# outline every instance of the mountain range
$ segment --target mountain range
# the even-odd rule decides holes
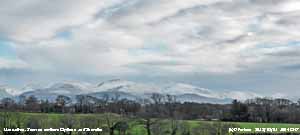
[[[150,96],[154,93],[165,95],[169,94],[176,97],[177,101],[184,102],[212,103],[230,103],[233,99],[244,100],[249,98],[262,97],[258,94],[249,92],[234,91],[218,92],[211,90],[183,83],[179,83],[167,84],[163,86],[159,86],[152,84],[140,83],[124,80],[118,79],[114,79],[95,84],[96,85],[86,83],[78,82],[65,82],[55,83],[51,85],[43,87],[37,87],[29,85],[19,90],[13,89],[6,87],[0,87],[0,98],[11,97],[16,97],[23,96],[28,97],[33,95],[39,99],[44,100],[54,101],[58,95],[64,95],[75,99],[76,95],[87,95],[99,98],[103,98],[104,95],[111,97],[118,95],[118,98],[123,99],[137,100],[144,99],[150,99]]]

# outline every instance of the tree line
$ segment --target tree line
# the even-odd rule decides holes
[[[290,100],[281,98],[276,99],[266,98],[256,98],[254,99],[249,99],[243,102],[242,102],[235,100],[232,102],[230,110],[231,110],[230,115],[231,116],[225,117],[227,116],[223,117],[223,120],[235,121],[250,122],[254,122],[275,123],[300,123],[300,100],[297,101],[299,102],[294,102]]]
[[[136,117],[143,118],[146,122],[145,126],[151,126],[151,118],[167,118],[177,120],[193,120],[197,119],[202,120],[216,120],[229,121],[252,122],[259,122],[294,123],[300,123],[300,101],[296,102],[286,99],[257,98],[244,101],[233,100],[232,104],[216,104],[202,103],[184,102],[184,103],[177,101],[175,96],[169,95],[164,95],[153,93],[150,99],[136,100],[121,99],[117,94],[113,96],[105,95],[101,98],[97,98],[92,96],[83,95],[79,95],[74,98],[61,95],[57,96],[55,100],[51,102],[47,100],[40,100],[34,96],[26,97],[22,96],[17,99],[7,98],[2,99],[0,103],[0,111],[21,112],[55,113],[110,113],[122,115],[128,117]]]
[[[32,117],[24,122],[19,121],[22,114],[16,114],[11,112],[33,112],[41,114],[52,113],[61,113],[66,116],[60,118],[57,127],[74,128],[75,125],[81,125],[91,127],[98,126],[104,128],[104,134],[111,135],[128,135],[130,130],[134,125],[138,126],[141,125],[147,135],[175,135],[179,134],[184,135],[198,134],[199,133],[204,134],[216,133],[220,134],[225,133],[231,125],[221,124],[206,124],[201,128],[191,128],[181,120],[184,119],[192,119],[205,118],[201,116],[204,116],[208,119],[216,118],[220,117],[220,113],[216,110],[222,109],[221,105],[216,105],[212,108],[211,104],[185,103],[177,102],[175,96],[169,95],[152,94],[150,100],[144,100],[136,101],[124,99],[120,99],[119,95],[110,96],[104,95],[101,99],[90,96],[80,95],[76,96],[74,101],[69,97],[61,95],[57,96],[54,102],[50,102],[46,100],[39,100],[34,96],[24,97],[20,97],[16,100],[9,98],[2,99],[0,105],[0,110],[3,111],[0,115],[0,127],[8,127],[12,128],[17,127],[25,123],[23,126],[33,128],[39,128],[43,125],[48,125],[52,122],[45,122],[43,116],[40,118]],[[73,114],[77,113],[92,113],[98,115],[99,113],[99,117],[92,116],[92,117],[79,120]],[[23,133],[15,133],[17,135],[33,134],[29,132],[25,132]],[[71,135],[71,132],[62,132],[58,134],[64,134]],[[3,132],[4,135],[8,134],[8,132]],[[87,132],[83,134],[94,134]],[[19,119],[16,122],[15,118]],[[129,122],[133,120],[135,122]]]

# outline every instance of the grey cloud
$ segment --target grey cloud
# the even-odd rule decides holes
[[[184,63],[173,61],[149,61],[151,62],[136,63],[132,65],[139,65],[154,66],[171,66],[182,65],[186,65]]]
[[[82,0],[48,1],[31,0],[17,3],[5,0],[0,8],[0,17],[4,20],[0,22],[0,36],[8,38],[15,43],[18,59],[28,65],[31,72],[40,73],[48,77],[50,73],[62,74],[50,78],[88,78],[92,80],[100,76],[121,76],[125,78],[140,78],[137,80],[154,81],[170,80],[177,81],[189,81],[207,88],[215,87],[230,89],[259,89],[266,90],[270,89],[297,88],[296,83],[292,79],[293,74],[282,69],[282,67],[297,69],[297,62],[300,51],[287,43],[299,39],[298,17],[300,13],[296,7],[290,8],[297,1],[293,0],[174,0],[108,0],[104,2],[97,0],[86,1]],[[1,79],[12,80],[13,76],[23,76],[20,70],[15,73],[6,71],[7,76]],[[66,38],[57,36],[63,31],[70,32],[70,37]],[[281,76],[288,81],[283,81],[281,85],[277,84]],[[146,46],[155,46],[149,51],[142,50]],[[270,47],[260,47],[265,44],[270,44]],[[69,75],[73,73],[77,75]]]
[[[102,1],[92,0],[88,1],[76,0],[64,0],[42,1],[34,0],[18,2],[12,2],[8,0],[3,0],[0,7],[2,11],[0,13],[2,20],[0,24],[0,33],[6,36],[6,38],[24,42],[30,42],[38,40],[46,39],[50,39],[54,36],[56,32],[63,29],[67,27],[77,26],[85,23],[91,19],[96,12],[100,9],[109,5],[115,1],[113,0],[109,1]]]
[[[283,66],[282,65],[281,69],[291,71],[300,71],[300,63],[296,64],[289,65]]]
[[[300,59],[300,49],[296,49],[292,50],[289,50],[277,52],[266,53],[266,55],[277,57],[285,57],[296,58]]]

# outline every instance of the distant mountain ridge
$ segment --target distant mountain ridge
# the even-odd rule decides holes
[[[6,89],[0,88],[0,99],[11,97],[14,97],[12,95],[8,93]]]
[[[141,99],[149,99],[151,94],[154,93],[165,95],[169,94],[175,96],[178,101],[183,102],[213,103],[230,103],[234,99],[244,100],[246,98],[252,98],[261,96],[255,93],[235,91],[221,92],[217,92],[208,89],[202,88],[188,84],[180,83],[168,84],[164,86],[159,86],[150,84],[140,83],[124,80],[118,79],[114,79],[99,83],[95,85],[77,82],[63,82],[55,83],[51,85],[45,87],[31,88],[23,89],[24,92],[14,96],[23,96],[27,97],[33,95],[40,99],[45,100],[54,101],[58,95],[64,95],[73,98],[77,95],[86,95],[93,96],[99,98],[103,98],[104,95],[115,96],[113,95],[118,95],[120,99],[140,100]],[[1,88],[0,91],[0,98],[7,97],[12,97],[12,94],[4,90],[3,94],[1,96]]]

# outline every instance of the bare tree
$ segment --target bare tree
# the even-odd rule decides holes
[[[115,124],[120,121],[120,117],[110,113],[105,113],[104,115],[106,123],[109,133],[109,135],[114,135],[115,128]]]
[[[39,101],[36,97],[32,95],[33,96],[29,96],[26,100],[25,102],[26,108],[27,110],[33,112],[38,112],[40,110],[40,106]]]
[[[155,105],[162,104],[163,102],[164,96],[161,94],[157,93],[153,93],[151,96],[151,98],[153,101]]]
[[[56,99],[56,107],[60,112],[64,113],[65,111],[65,106],[72,102],[71,98],[67,96],[61,95],[59,95]]]
[[[16,104],[14,100],[10,98],[5,98],[1,100],[2,107],[7,110],[11,110],[15,109],[15,106]]]

